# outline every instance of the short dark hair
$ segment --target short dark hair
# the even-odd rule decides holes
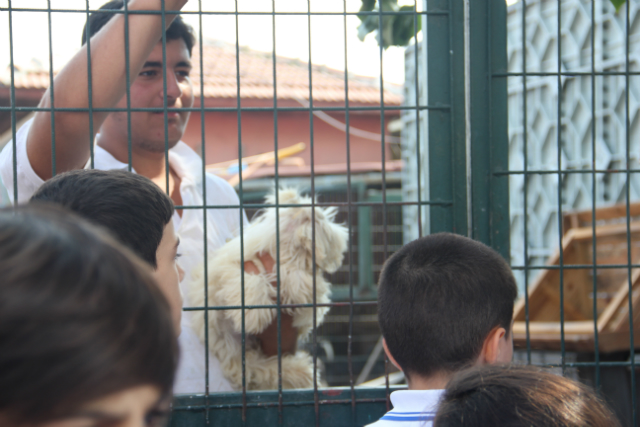
[[[434,427],[477,427],[507,425],[513,427],[546,426],[569,427],[618,427],[620,423],[608,407],[594,392],[591,388],[567,378],[556,375],[545,369],[529,366],[513,366],[486,365],[457,373],[449,383],[442,398],[434,423]]]
[[[186,45],[190,55],[192,55],[192,50],[196,42],[196,40],[193,29],[190,25],[183,21],[179,14],[166,31],[166,37],[167,41],[174,40],[183,39]],[[115,16],[118,12],[94,12],[89,17],[88,22],[83,29],[82,38],[82,45],[86,44],[87,36],[87,29],[88,27],[90,37],[96,34],[109,20]],[[98,10],[121,10],[124,6],[124,0],[112,0],[101,6]]]
[[[463,368],[477,359],[487,336],[497,326],[503,326],[509,335],[517,289],[514,278],[508,265],[499,254],[484,244],[461,236],[448,233],[440,233],[417,239],[405,245],[386,261],[379,280],[378,299],[378,316],[381,329],[389,350],[407,376],[414,373],[426,377],[438,373],[450,373]]]
[[[94,223],[106,228],[121,242],[154,267],[157,267],[156,253],[162,238],[165,226],[172,220],[174,206],[170,197],[148,178],[123,170],[75,170],[58,175],[44,183],[31,197],[30,201],[46,202],[61,205]]]
[[[167,301],[153,280],[149,266],[101,230],[79,217],[56,206],[31,204],[0,211],[0,341],[0,417],[18,425],[33,425],[66,416],[93,400],[140,385],[156,386],[165,395],[170,393],[178,358],[178,347]]]

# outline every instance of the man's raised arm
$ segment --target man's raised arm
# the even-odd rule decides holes
[[[118,12],[91,40],[92,100],[92,108],[113,108],[126,93],[125,24],[125,16]],[[56,173],[83,168],[90,156],[90,144],[95,136],[91,134],[89,116],[88,112],[55,112]],[[89,108],[88,60],[86,43],[82,48],[57,75],[54,81],[54,96],[55,108]],[[129,24],[129,74],[131,83],[135,79],[149,55],[162,37],[162,15],[132,14],[128,16]],[[44,181],[52,176],[52,136],[51,113],[47,111],[37,112],[27,138],[27,153],[33,169]],[[161,10],[162,0],[130,0],[128,6],[129,11],[142,10]],[[164,0],[166,11],[178,11],[186,4],[188,0]],[[109,113],[101,112],[93,112],[93,129],[95,134]],[[50,87],[41,100],[39,107],[51,108]],[[167,13],[165,20],[167,27],[171,24],[177,15]]]

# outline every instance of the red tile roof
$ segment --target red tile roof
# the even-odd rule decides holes
[[[237,77],[236,46],[218,41],[206,41],[203,47],[205,60],[203,66],[205,78],[204,90],[205,98],[237,98]],[[242,99],[273,99],[273,53],[255,51],[241,46],[239,65]],[[309,100],[309,64],[300,60],[276,56],[276,64],[277,98],[291,100]],[[323,66],[313,65],[311,74],[313,85],[312,97],[316,101],[345,103],[345,72]],[[348,101],[376,105],[380,104],[379,79],[348,74],[349,90]],[[385,82],[384,101],[386,105],[398,105],[402,102],[401,86]],[[194,68],[193,78],[196,95],[200,94],[199,48],[195,47],[193,60]]]
[[[204,88],[205,98],[220,98],[235,99],[237,95],[237,73],[235,45],[216,41],[206,41],[203,50],[205,59],[203,67],[205,77]],[[240,47],[240,64],[241,99],[273,99],[273,58],[271,53],[258,52],[245,47]],[[276,56],[277,99],[309,101],[309,68],[307,63],[300,60]],[[345,99],[345,72],[313,64],[312,71],[313,90],[312,94],[314,101],[344,103]],[[349,101],[361,104],[380,105],[379,79],[348,74],[349,90]],[[16,70],[14,76],[16,89],[47,89],[50,82],[49,71]],[[400,105],[402,99],[401,86],[385,82],[384,105]],[[197,45],[194,49],[193,65],[193,83],[196,96],[200,96],[200,73],[199,50]],[[0,86],[9,86],[12,80],[8,69],[0,75]]]
[[[47,71],[37,70],[39,71],[29,70],[24,71],[16,69],[14,73],[14,80],[16,89],[39,89],[43,90],[49,87],[50,81],[50,73]],[[0,86],[10,86],[11,82],[11,76],[8,68],[5,72],[0,75]]]

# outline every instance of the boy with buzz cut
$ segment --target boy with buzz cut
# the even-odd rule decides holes
[[[465,237],[448,233],[440,233],[418,239],[405,245],[386,261],[380,276],[378,294],[378,315],[385,352],[392,363],[404,372],[409,389],[391,393],[393,409],[369,427],[431,427],[443,390],[453,374],[470,366],[511,362],[513,347],[511,331],[514,302],[518,294],[514,277],[507,263],[497,252],[483,244]]]
[[[179,284],[185,274],[177,263],[179,240],[172,220],[174,211],[173,202],[160,188],[147,178],[122,170],[92,170],[80,169],[60,174],[45,182],[30,198],[31,203],[47,203],[62,206],[106,230],[121,243],[130,249],[153,268],[153,276],[170,305],[172,317],[176,331],[180,332],[182,305]]]
[[[182,298],[179,285],[184,276],[184,272],[177,263],[180,240],[174,228],[174,204],[168,195],[148,178],[123,170],[95,170],[80,169],[60,174],[45,182],[31,197],[30,203],[47,203],[59,205],[106,229],[121,243],[130,249],[153,268],[152,275],[169,303],[175,330],[180,333],[179,340],[181,355],[173,391],[178,393],[184,390],[198,389],[204,380],[205,364],[205,348],[191,328],[181,327],[182,313]],[[215,374],[221,370],[218,360],[207,352],[209,359],[209,382],[214,389],[232,391],[225,379]]]

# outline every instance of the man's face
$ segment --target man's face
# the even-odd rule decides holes
[[[157,267],[153,274],[159,287],[163,292],[169,303],[176,333],[180,334],[180,323],[182,311],[182,297],[180,291],[179,284],[184,277],[184,272],[177,264],[179,240],[174,227],[172,219],[164,228],[163,236],[156,253],[156,261]]]
[[[194,99],[192,84],[189,76],[192,68],[188,49],[183,39],[166,41],[166,80],[167,108],[189,108],[193,106]],[[163,108],[164,102],[163,54],[162,43],[158,43],[147,59],[141,71],[131,85],[130,92],[130,104],[132,108]],[[131,139],[133,148],[153,152],[162,153],[165,149],[165,112],[131,112]],[[167,112],[168,130],[168,144],[170,149],[176,145],[184,133],[190,115],[189,111]],[[110,114],[103,126],[116,126],[115,131],[126,137],[128,130],[128,119],[127,112],[119,112]],[[116,108],[127,108],[127,95],[116,106]]]

